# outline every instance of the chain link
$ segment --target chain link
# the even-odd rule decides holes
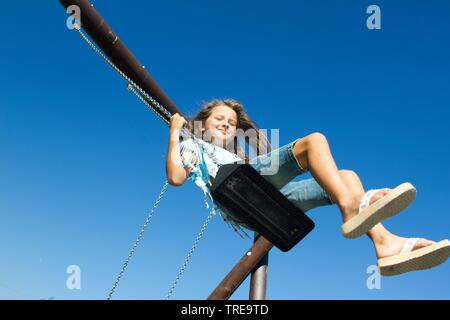
[[[211,219],[215,214],[215,212],[214,208],[210,210],[209,214],[200,231],[196,237],[196,238],[181,267],[169,291],[166,296],[166,300],[170,299],[171,295],[173,294],[174,290],[178,283],[182,275],[185,271],[187,265],[199,242],[202,239],[203,235],[206,230],[209,223]]]
[[[102,51],[95,46],[78,26],[76,25],[75,29],[85,41],[103,60],[125,80],[128,82],[128,90],[135,94],[139,99],[142,102],[154,112],[167,124],[170,122],[154,109],[155,108],[160,111],[170,119],[172,115],[167,109],[163,107],[160,103],[134,82],[125,74],[109,59],[104,55]],[[184,127],[182,130],[184,134],[193,139],[197,144],[201,146],[202,151],[210,157],[214,164],[220,167],[221,165],[218,160],[214,156],[215,150],[215,146],[216,145],[212,144],[214,149],[213,153],[207,151],[202,144],[198,138],[194,136],[195,135]]]
[[[133,81],[114,64],[109,58],[104,55],[102,51],[95,46],[84,33],[78,25],[75,25],[75,29],[85,41],[106,63],[121,76],[124,80],[128,82],[128,90],[135,94],[139,99],[142,102],[154,112],[160,118],[169,125],[169,121],[156,111],[155,108],[160,111],[164,114],[169,118],[173,115],[165,108],[155,99]],[[214,149],[213,153],[207,151],[197,137],[193,136],[195,135],[184,127],[182,130],[184,134],[193,139],[197,144],[201,146],[202,151],[208,155],[216,166],[220,167],[221,165],[218,160],[214,156],[215,150],[215,146],[216,145],[212,144]]]
[[[145,221],[143,226],[140,231],[124,263],[123,264],[121,269],[107,297],[107,301],[111,299],[130,261],[134,254],[136,249],[140,242],[143,236],[145,231],[149,224],[155,213],[155,210],[162,198],[166,190],[168,185],[168,181],[166,181],[163,186],[157,199],[151,209]]]
[[[155,108],[165,115],[169,118],[173,115],[152,97],[149,95],[139,86],[117,67],[109,58],[105,56],[103,52],[94,45],[84,33],[78,25],[75,25],[75,29],[89,46],[114,70],[125,80],[127,81],[129,90],[136,94],[142,100],[144,96],[151,103],[146,103],[151,109],[161,117],[161,116],[155,109]],[[168,125],[169,121],[165,118],[162,118]],[[132,88],[134,89],[130,89],[130,85]]]

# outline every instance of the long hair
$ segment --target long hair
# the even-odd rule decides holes
[[[263,154],[270,151],[271,147],[266,135],[260,130],[258,126],[248,115],[245,111],[241,103],[233,99],[213,99],[203,103],[200,110],[197,114],[188,124],[188,129],[199,138],[202,138],[200,128],[193,127],[200,125],[204,127],[206,121],[209,117],[216,106],[227,106],[233,110],[234,110],[237,116],[237,122],[236,127],[237,133],[234,138],[231,146],[233,149],[228,151],[235,153],[247,162],[249,162],[249,157],[239,145],[239,138],[241,137],[240,133],[245,132],[250,129],[253,129],[253,132],[256,133],[254,138],[244,139],[244,143],[248,144],[257,155]]]

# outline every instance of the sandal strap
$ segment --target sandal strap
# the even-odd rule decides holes
[[[372,190],[368,190],[363,196],[360,202],[359,208],[359,212],[360,212],[365,208],[369,206],[372,196],[381,189],[370,189]]]
[[[411,252],[416,244],[418,242],[420,238],[409,238],[404,245],[400,253],[401,254],[403,254]]]

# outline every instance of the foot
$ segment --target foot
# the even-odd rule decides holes
[[[363,194],[358,195],[354,196],[346,203],[340,204],[339,207],[340,207],[344,223],[352,218],[357,215],[359,211],[359,207]],[[380,199],[388,193],[390,189],[386,188],[385,189],[381,189],[374,194],[371,198],[369,204],[371,204],[375,202]]]
[[[384,239],[378,243],[374,243],[376,252],[376,255],[378,259],[389,257],[400,253],[405,244],[408,239],[394,235],[390,235],[390,236]],[[427,239],[421,238],[417,242],[413,248],[412,251],[426,247],[435,243],[435,242]]]

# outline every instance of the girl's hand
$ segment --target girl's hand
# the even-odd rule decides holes
[[[187,122],[185,118],[183,117],[178,113],[176,113],[170,117],[170,129],[171,131],[176,130],[181,130],[183,127]]]

